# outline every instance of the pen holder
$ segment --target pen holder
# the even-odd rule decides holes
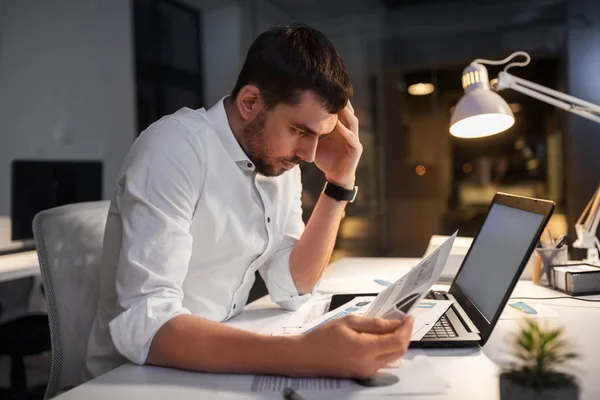
[[[536,249],[539,259],[540,264],[539,269],[538,280],[534,279],[534,283],[541,285],[552,286],[552,266],[557,265],[563,265],[567,263],[568,255],[568,246],[563,246],[559,248],[550,247],[552,248],[542,248]]]

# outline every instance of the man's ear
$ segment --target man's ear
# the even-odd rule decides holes
[[[240,90],[236,99],[236,106],[238,110],[241,117],[246,121],[253,118],[253,116],[256,116],[262,107],[262,98],[260,90],[257,86],[253,85],[246,85]]]

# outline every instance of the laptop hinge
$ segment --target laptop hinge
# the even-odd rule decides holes
[[[449,300],[453,300],[453,306],[455,310],[458,317],[465,326],[472,332],[479,334],[480,332],[478,329],[470,319],[467,314],[457,300],[452,294],[448,293],[447,296]]]

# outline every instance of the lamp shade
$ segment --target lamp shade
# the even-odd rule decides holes
[[[483,65],[473,63],[463,71],[463,87],[466,93],[457,104],[451,118],[450,127],[450,133],[454,136],[464,138],[473,138],[489,136],[506,130],[514,124],[514,114],[504,99],[496,93],[490,90],[487,71]]]

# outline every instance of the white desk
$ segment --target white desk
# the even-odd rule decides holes
[[[188,372],[155,367],[127,364],[100,377],[61,395],[59,400],[82,399],[97,400],[110,398],[111,400],[141,398],[149,400],[170,398],[177,399],[216,399],[214,375]],[[500,320],[488,344],[482,349],[434,349],[426,351],[432,365],[450,383],[450,387],[443,395],[429,396],[412,396],[417,399],[499,399],[498,380],[499,364],[504,358],[506,334],[515,330],[519,325],[519,320]],[[577,365],[582,389],[581,399],[600,399],[600,380],[596,378],[596,371],[600,370],[600,349],[596,337],[600,329],[600,303],[587,303],[571,300],[546,300],[561,317],[547,319],[550,324],[565,325],[568,338],[583,356]],[[414,259],[362,259],[351,258],[341,260],[331,265],[324,275],[323,283],[330,286],[340,286],[344,277],[349,284],[344,288],[352,290],[358,276],[366,283],[374,278],[393,279],[402,275],[418,260]],[[258,331],[288,316],[265,297],[248,306],[239,316],[227,323],[233,326]],[[539,297],[557,296],[561,294],[545,288],[533,286],[531,282],[523,281],[518,284],[514,296],[523,295]],[[307,400],[333,397],[330,391],[325,397],[306,396]],[[261,398],[281,399],[280,393]],[[365,396],[360,398],[384,399],[386,397]],[[397,396],[401,398],[412,398],[409,396]]]
[[[35,250],[30,251],[0,256],[0,282],[2,282],[16,279],[40,275],[40,269],[38,261],[37,252]]]

